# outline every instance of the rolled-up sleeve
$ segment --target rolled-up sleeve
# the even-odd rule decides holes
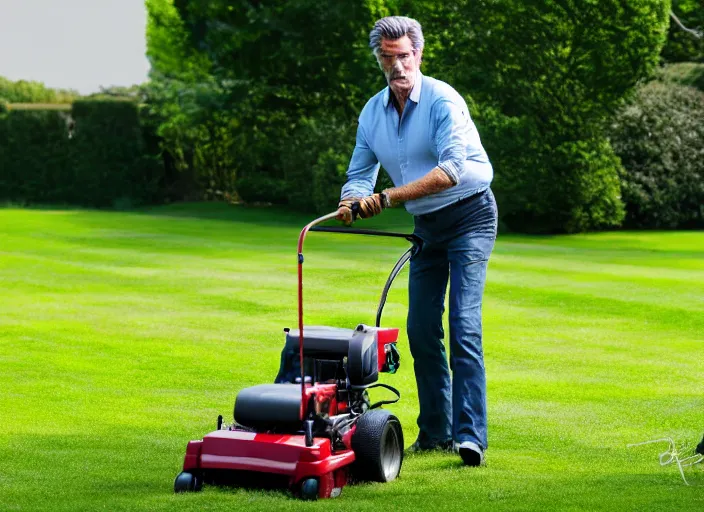
[[[342,188],[341,193],[341,198],[356,197],[364,197],[372,195],[380,167],[377,157],[370,147],[365,136],[363,125],[360,123],[357,130],[355,147],[350,162],[347,173],[347,181]]]
[[[464,172],[465,162],[467,157],[468,131],[473,126],[463,108],[450,101],[440,100],[433,107],[433,118],[436,128],[435,139],[438,156],[438,167],[442,169],[455,184],[459,183],[460,177]]]

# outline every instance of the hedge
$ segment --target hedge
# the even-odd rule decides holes
[[[75,123],[75,132],[71,146],[73,157],[73,174],[76,184],[80,183],[80,197],[74,198],[78,203],[94,206],[128,206],[156,201],[159,195],[160,183],[163,173],[163,165],[155,155],[148,155],[145,150],[144,138],[141,127],[138,104],[130,100],[105,100],[82,100],[74,102],[72,112]]]
[[[41,203],[64,203],[99,207],[112,206],[122,207],[158,201],[163,195],[164,167],[152,146],[148,151],[145,145],[139,115],[139,105],[133,101],[103,100],[99,101],[83,100],[74,103],[70,113],[53,110],[9,110],[0,116],[0,199],[13,201]]]
[[[65,202],[72,193],[72,180],[67,178],[71,172],[71,159],[66,114],[55,111],[12,110],[0,116],[0,195],[0,199],[22,202]]]

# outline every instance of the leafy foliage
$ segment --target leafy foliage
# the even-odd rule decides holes
[[[454,85],[470,93],[479,102],[498,106],[505,115],[529,115],[549,131],[557,127],[565,131],[572,129],[582,130],[612,113],[622,99],[643,77],[647,77],[658,62],[658,54],[664,42],[668,18],[667,2],[659,0],[638,0],[625,3],[619,0],[602,0],[598,2],[583,0],[526,0],[482,1],[458,0],[449,8],[442,9],[432,2],[413,3],[413,10],[424,22],[429,38],[435,36],[433,54],[428,64],[437,75],[448,77]]]
[[[641,88],[632,102],[619,113],[612,129],[612,143],[625,168],[622,178],[623,195],[627,210],[626,223],[627,227],[648,228],[704,228],[704,122],[704,93],[690,87],[653,82]]]
[[[182,197],[231,199],[234,193],[235,165],[238,152],[233,148],[234,140],[231,125],[236,122],[229,113],[223,100],[225,91],[212,75],[210,62],[205,55],[189,45],[188,33],[171,0],[147,0],[148,21],[147,30],[147,55],[151,63],[150,82],[143,87],[146,105],[144,118],[157,136],[159,146],[164,155],[168,174],[172,176]]]
[[[239,1],[149,0],[149,54],[154,67],[151,101],[165,145],[197,179],[228,197],[295,205],[308,210],[318,208],[334,199],[352,147],[354,121],[366,100],[385,85],[367,46],[368,32],[376,18],[389,14],[405,13],[422,21],[426,34],[425,71],[450,83],[468,98],[496,171],[495,185],[503,222],[514,229],[545,231],[576,231],[618,225],[624,215],[618,187],[620,164],[604,134],[609,119],[638,82],[651,75],[665,40],[670,4],[659,0],[617,0],[481,1],[459,0],[450,4],[436,0],[358,0],[344,3],[332,0]]]
[[[688,61],[704,63],[704,38],[698,38],[679,27],[673,19],[669,28],[667,42],[662,52],[662,59],[666,62],[684,62]],[[672,9],[675,14],[686,27],[693,30],[704,31],[704,0],[672,0]]]
[[[230,159],[231,172],[236,178],[224,186],[234,185],[237,196],[249,202],[290,203],[311,211],[331,202],[328,198],[322,203],[311,196],[313,187],[301,187],[301,183],[312,183],[315,165],[323,155],[339,148],[333,132],[315,140],[310,133],[321,131],[316,126],[335,126],[340,119],[345,126],[350,125],[370,95],[384,85],[366,46],[367,33],[376,13],[381,11],[380,2],[350,2],[299,0],[283,3],[253,1],[200,3],[177,0],[175,4],[189,35],[191,50],[206,56],[211,65],[212,76],[222,92],[218,109],[230,120],[228,127],[233,137],[228,145],[236,156]],[[345,152],[336,159],[348,161],[352,145],[342,143]],[[331,188],[326,194],[333,198],[339,193]]]
[[[72,114],[76,124],[75,134],[72,140],[73,170],[77,182],[81,183],[79,203],[97,206],[124,206],[154,202],[158,199],[161,171],[155,156],[146,153],[139,115],[139,107],[133,100],[82,100],[74,102]]]
[[[288,201],[292,204],[305,204],[309,201],[308,209],[322,214],[333,210],[338,204],[340,190],[345,181],[349,158],[355,143],[356,123],[332,117],[302,118],[299,127],[289,140],[288,150],[282,156],[281,163],[284,173]]]
[[[38,82],[21,80],[14,82],[4,77],[0,76],[0,97],[10,103],[71,103],[75,98],[79,97],[79,93],[71,90],[55,89],[48,88],[42,83]]]
[[[623,214],[618,187],[619,164],[605,137],[606,122],[637,83],[652,73],[665,37],[668,4],[657,0],[641,0],[624,3],[618,0],[592,2],[584,0],[481,1],[459,0],[444,9],[439,2],[407,3],[408,10],[424,22],[428,43],[426,63],[431,73],[451,83],[464,93],[470,92],[478,107],[474,113],[496,173],[494,188],[498,199],[502,221],[512,229],[539,231],[585,230],[619,225]]]
[[[156,156],[147,152],[139,119],[139,107],[134,101],[110,101],[82,100],[74,102],[71,113],[52,110],[12,110],[0,118],[0,198],[22,202],[67,203],[94,206],[128,206],[144,203],[158,202],[167,184]]]
[[[72,185],[67,178],[71,175],[71,158],[65,113],[54,111],[19,110],[9,112],[0,118],[0,199],[22,202],[58,202],[67,199]]]
[[[704,92],[704,63],[682,62],[663,66],[657,73],[657,79],[664,83],[672,82],[682,85],[694,87]]]
[[[605,137],[594,137],[581,140],[557,142],[544,136],[531,118],[505,116],[493,109],[485,109],[478,119],[486,148],[497,170],[493,185],[501,211],[501,221],[514,230],[525,232],[585,231],[593,228],[618,225],[625,215],[620,200],[619,179],[620,163]]]

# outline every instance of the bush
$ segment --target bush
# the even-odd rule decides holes
[[[71,113],[54,110],[12,110],[0,117],[0,199],[38,203],[66,203],[90,206],[112,206],[127,207],[138,204],[156,202],[161,198],[164,172],[156,156],[146,151],[136,103],[129,101],[81,101],[74,104]]]
[[[231,118],[233,169],[236,193],[243,201],[287,204],[312,211],[321,206],[311,196],[316,175],[321,196],[338,198],[337,178],[322,169],[337,169],[332,160],[348,160],[353,147],[354,133],[348,146],[335,138],[341,136],[338,125],[352,126],[365,102],[382,87],[383,79],[367,47],[366,38],[377,9],[372,3],[357,0],[350,2],[306,0],[273,3],[243,2],[233,9],[231,2],[215,1],[207,3],[175,2],[177,20],[164,0],[149,0],[149,54],[157,69],[186,80],[197,70],[214,78],[223,88],[223,103],[215,110],[198,106],[203,117],[220,111]],[[322,192],[326,179],[331,192]],[[184,63],[193,62],[193,67],[185,68]],[[332,115],[336,120],[325,120]]]
[[[673,64],[667,65],[658,70],[657,77],[659,81],[667,83],[669,82],[694,87],[704,92],[704,64],[689,62]]]
[[[626,226],[634,228],[704,228],[704,122],[704,93],[690,87],[652,82],[639,89],[634,100],[619,113],[612,127],[611,138],[614,149],[621,159],[625,169],[621,177],[623,196],[626,206]]]
[[[43,83],[30,81],[21,80],[14,82],[4,77],[0,76],[0,97],[4,98],[11,103],[70,103],[79,96],[78,91],[47,88]]]
[[[238,129],[234,130],[234,138],[232,149],[236,162],[233,170],[236,175],[236,193],[244,202],[255,203],[288,204],[287,189],[285,176],[286,172],[281,163],[289,158],[294,161],[301,156],[296,153],[301,149],[290,147],[289,141],[297,131],[284,112],[272,112],[263,110],[251,118],[237,119]]]
[[[319,118],[303,118],[285,144],[286,149],[281,159],[281,164],[285,174],[285,191],[288,203],[297,209],[319,213],[328,213],[337,206],[341,188],[345,181],[347,168],[355,143],[356,123],[341,120],[333,116],[326,116]]]
[[[70,179],[71,160],[68,143],[67,117],[65,113],[54,111],[28,110],[11,111],[0,118],[0,199],[24,202],[63,202],[73,183]]]
[[[582,140],[559,141],[549,133],[540,133],[540,128],[531,118],[506,116],[492,109],[484,109],[476,119],[485,146],[495,168],[495,179],[492,187],[496,194],[502,225],[511,230],[537,233],[574,232],[618,226],[624,215],[619,188],[620,163],[606,138],[596,136]]]
[[[75,133],[72,141],[73,169],[76,186],[74,190],[76,195],[71,198],[72,202],[99,207],[119,205],[126,206],[156,202],[160,197],[160,186],[163,176],[163,168],[156,155],[147,155],[139,115],[139,108],[136,102],[129,100],[80,100],[73,103],[72,115],[75,121]]]

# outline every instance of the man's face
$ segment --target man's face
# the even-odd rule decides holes
[[[380,66],[384,74],[391,89],[397,97],[400,95],[406,97],[409,95],[414,85],[416,73],[419,68],[422,56],[421,52],[413,49],[411,40],[408,36],[404,36],[395,40],[382,39],[378,58]]]

